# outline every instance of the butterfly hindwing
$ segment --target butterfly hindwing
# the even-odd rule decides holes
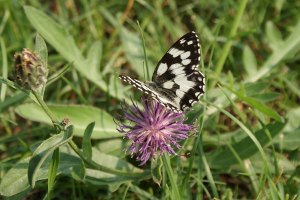
[[[136,79],[131,78],[127,76],[119,76],[123,81],[127,82],[152,97],[166,107],[174,111],[180,112],[186,110],[199,100],[200,96],[204,93],[205,80],[203,75],[198,70],[200,58],[200,49],[199,40],[195,32],[190,32],[181,37],[178,41],[173,44],[157,65],[152,77],[152,82],[148,83],[144,83]]]
[[[175,72],[177,69],[177,73],[183,73],[182,70],[189,74],[198,68],[199,63],[200,59],[200,48],[199,41],[198,37],[195,32],[190,32],[181,37],[178,41],[173,44],[159,62],[156,67],[152,77],[152,81],[157,83],[162,82],[166,82],[164,81],[170,80],[170,77],[176,78],[171,72]]]
[[[174,43],[163,57],[158,63],[153,75],[152,80],[159,88],[164,88],[173,91],[174,95],[172,100],[180,110],[185,110],[190,107],[197,102],[199,98],[204,92],[204,77],[198,70],[200,59],[200,48],[199,41],[198,37],[195,32],[190,32],[183,36],[176,42]]]

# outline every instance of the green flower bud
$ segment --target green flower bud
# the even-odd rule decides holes
[[[18,84],[26,89],[29,89],[34,91],[41,92],[45,85],[47,81],[48,70],[46,64],[41,60],[39,56],[29,49],[25,48],[24,48],[22,52],[21,53],[17,53],[14,55],[15,63],[15,70],[14,68],[15,76],[15,80]]]

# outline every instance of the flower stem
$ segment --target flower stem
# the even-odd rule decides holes
[[[92,160],[87,158],[72,140],[71,139],[68,143],[78,156],[88,165],[92,168],[97,170],[124,177],[128,177],[130,180],[133,177],[137,179],[146,179],[151,177],[149,171],[145,171],[141,173],[132,173],[113,169],[100,165]],[[55,116],[52,113],[38,92],[32,90],[33,95],[35,96],[38,102],[42,108],[44,110],[51,120],[54,126],[59,126],[59,122]]]
[[[68,143],[70,146],[83,161],[90,167],[94,169],[108,173],[113,174],[124,177],[132,178],[133,177],[139,179],[146,179],[151,177],[149,171],[145,171],[141,173],[133,173],[131,172],[118,170],[106,167],[102,165],[100,165],[94,161],[90,159],[89,160],[71,139]]]
[[[36,98],[43,110],[44,110],[51,120],[54,126],[55,126],[60,122],[57,119],[52,113],[44,101],[39,93],[33,90],[32,91],[32,92]]]
[[[162,157],[164,165],[166,170],[172,187],[174,194],[174,199],[181,199],[180,195],[176,182],[173,172],[173,171],[171,167],[169,156],[165,153]]]

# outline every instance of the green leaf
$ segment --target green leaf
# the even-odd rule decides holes
[[[103,6],[99,6],[99,10],[102,16],[112,25],[116,28],[117,26],[118,28],[119,23],[116,15],[113,15],[111,11],[107,9]]]
[[[36,35],[35,42],[35,51],[38,55],[42,62],[42,63],[45,67],[48,73],[48,52],[46,44],[43,38],[37,33]],[[43,87],[39,92],[42,97],[44,96],[44,92],[46,87],[46,84],[43,84]],[[46,75],[48,76],[48,74]]]
[[[250,75],[246,82],[254,82],[258,80],[268,74],[269,74],[272,69],[279,66],[278,63],[286,59],[288,59],[294,56],[300,49],[300,39],[299,35],[300,29],[300,21],[298,21],[298,23],[293,29],[292,33],[281,43],[280,48],[277,48],[271,55],[263,65],[257,72],[255,76],[251,76]]]
[[[276,153],[275,155],[278,163],[278,167],[283,170],[284,173],[288,173],[288,171],[292,171],[296,169],[297,163],[290,160],[283,154]],[[265,166],[263,165],[265,165],[259,157],[260,156],[255,155],[251,157],[250,160],[257,173],[260,173]],[[273,156],[274,156],[273,154],[268,156],[268,161],[270,165],[274,165],[274,160]],[[275,168],[273,167],[270,168],[270,173],[275,173]]]
[[[48,105],[49,108],[56,117],[60,119],[68,118],[74,127],[74,135],[82,137],[85,129],[87,125],[94,121],[95,121],[95,128],[90,138],[97,139],[120,137],[124,136],[116,130],[116,126],[114,121],[112,117],[104,111],[94,107],[89,106],[71,105]],[[36,104],[30,103],[26,104],[22,104],[16,108],[16,112],[23,117],[30,120],[35,121],[46,123],[51,125],[51,121],[49,117],[45,114],[41,107]]]
[[[143,51],[142,42],[138,35],[134,33],[133,33],[126,29],[122,27],[120,33],[120,37],[124,48],[125,54],[127,58],[131,64],[133,68],[137,73],[140,77],[145,77],[146,73],[144,65],[144,56]],[[153,65],[149,63],[149,71],[152,72],[154,71]]]
[[[290,151],[298,149],[300,146],[300,126],[299,128],[289,132],[284,132],[284,133],[279,135],[279,137],[277,137],[275,141],[278,143],[281,149],[288,150]]]
[[[70,174],[72,177],[73,178],[78,181],[82,181],[83,183],[85,176],[85,171],[86,169],[83,161],[78,157],[78,160],[82,161],[79,163],[81,164],[74,168],[73,169]]]
[[[6,79],[7,77],[8,79],[8,71],[7,52],[5,43],[1,33],[0,39],[0,43],[1,55],[2,60],[0,68],[1,68],[1,76]],[[1,104],[5,99],[7,90],[7,86],[4,84],[0,84],[0,98]],[[0,107],[0,114],[1,112],[2,111]]]
[[[9,109],[8,108],[18,104],[24,101],[28,96],[26,93],[20,92],[16,92],[11,96],[7,97],[1,102],[0,107],[0,112],[4,111],[5,109]],[[1,79],[0,81],[1,83]]]
[[[243,86],[247,96],[250,96],[255,95],[259,93],[263,92],[263,90],[268,88],[269,84],[263,81],[256,81],[258,82],[249,83],[245,83]]]
[[[257,63],[256,58],[253,52],[249,46],[245,46],[243,52],[243,61],[244,67],[249,76],[251,76],[255,74],[257,70]]]
[[[8,171],[2,178],[0,186],[0,194],[3,196],[11,196],[19,193],[29,188],[27,174],[29,159],[31,158],[26,158],[22,160],[21,160],[15,164],[15,166]],[[40,170],[40,175],[43,179],[47,178],[47,174],[48,173],[44,172],[43,176]]]
[[[286,127],[285,127],[284,131],[289,131],[287,132],[294,131],[296,129],[300,127],[300,107],[296,107],[292,109],[286,114],[286,116],[288,120]]]
[[[51,192],[54,186],[55,179],[57,174],[59,162],[60,157],[59,156],[59,148],[58,148],[54,150],[51,161],[49,166],[48,175],[48,194],[47,192],[48,199],[51,199]]]
[[[268,102],[276,100],[281,94],[276,92],[267,92],[269,93],[257,94],[253,95],[252,97],[259,100],[263,102]]]
[[[116,139],[104,140],[100,141],[99,143],[95,144],[95,147],[103,153],[119,157],[125,157],[124,150],[128,145],[128,141],[123,139],[124,138],[114,138]]]
[[[224,149],[220,150],[222,151],[216,153],[213,157],[211,163],[210,161],[210,166],[214,167],[215,168],[226,168],[238,163],[238,161],[235,156],[233,152],[228,148]],[[230,144],[235,151],[241,159],[246,159],[250,157],[258,152],[258,148],[257,147],[249,137],[246,137],[239,142],[231,144]],[[272,138],[273,138],[280,133],[283,128],[285,124],[283,123],[277,122],[272,124],[268,124],[266,127],[270,133]],[[270,140],[266,133],[265,129],[261,129],[254,134],[261,146],[265,146],[269,144]]]
[[[2,77],[0,77],[0,83],[3,83],[9,86],[10,87],[23,92],[35,102],[38,103],[37,99],[36,98],[33,94],[33,93],[28,90],[24,89],[20,86],[12,81],[9,80]],[[0,109],[2,106],[4,105],[0,105]]]
[[[101,152],[95,148],[93,148],[92,160],[101,165],[114,169],[131,172],[142,172],[140,169],[135,167],[129,163],[117,157],[106,154],[105,154]],[[134,177],[122,176],[112,174],[104,172],[97,170],[87,168],[86,171],[85,180],[93,184],[98,185],[105,185],[115,183],[113,184],[126,182],[130,180],[134,180]]]
[[[162,171],[163,163],[161,159],[162,158],[160,158],[156,159],[157,160],[151,162],[151,173],[153,181],[160,186],[162,179]]]
[[[48,62],[48,52],[46,44],[43,38],[38,34],[36,34],[35,43],[35,51],[39,56],[43,62],[43,63],[47,68]]]
[[[268,21],[266,24],[266,36],[268,40],[268,42],[273,51],[275,51],[279,48],[283,41],[282,42],[282,37],[281,33],[277,27],[276,27],[272,21]]]
[[[7,173],[3,175],[0,185],[0,196],[12,196],[24,191],[30,187],[28,180],[28,169],[30,157],[23,159],[19,161],[10,169],[9,169]],[[82,162],[80,158],[70,148],[66,146],[60,146],[60,160],[57,174],[61,174],[72,175],[79,172],[81,177],[84,172]],[[38,172],[37,177],[36,175],[36,180],[42,180],[47,179],[48,175],[48,170],[50,162],[50,159],[47,159],[42,166]]]
[[[39,33],[40,34],[64,57],[70,62],[84,64],[84,59],[73,38],[65,31],[64,27],[60,25],[57,23],[44,13],[37,9],[30,6],[24,6],[24,10],[27,17],[30,22]]]
[[[75,69],[77,70],[89,80],[106,92],[110,92],[111,95],[121,100],[126,99],[124,95],[124,90],[120,89],[116,91],[116,88],[122,88],[120,81],[111,84],[107,84],[103,79],[99,72],[95,70],[93,64],[90,69],[88,64],[90,64],[91,60],[86,60],[82,55],[73,38],[69,33],[65,31],[64,27],[57,23],[51,18],[44,13],[37,9],[30,6],[24,6],[24,10],[27,17],[30,22],[35,29],[39,32],[47,42],[51,45],[69,62],[74,64]]]
[[[246,96],[239,92],[235,91],[230,88],[227,87],[227,89],[228,89],[236,95],[239,96],[237,97],[253,107],[255,109],[256,109],[270,117],[280,122],[281,120],[282,122],[282,117],[274,110],[266,106],[266,105],[259,101],[251,97]]]
[[[119,35],[121,40],[125,55],[127,59],[130,63],[134,71],[141,77],[145,77],[146,73],[144,70],[144,56],[143,51],[142,42],[139,36],[133,32],[130,31],[122,26],[120,26],[120,24],[117,18],[108,10],[103,7],[99,9],[104,18],[110,23],[117,29],[120,29]],[[154,71],[153,65],[149,63],[149,66],[152,67],[149,71]]]
[[[71,140],[73,133],[73,126],[71,126],[67,127],[67,130],[62,133],[53,136],[41,143],[38,147],[34,152],[29,162],[28,171],[28,179],[29,183],[33,188],[35,185],[37,175],[37,173],[46,159],[48,158],[48,156],[52,154],[54,150],[65,144],[70,140]]]
[[[89,159],[91,159],[92,155],[92,148],[91,141],[90,139],[93,132],[93,130],[95,126],[95,122],[91,122],[93,123],[90,123],[87,127],[84,132],[83,142],[82,146],[83,154]]]
[[[153,193],[149,193],[148,191],[144,190],[139,187],[135,186],[134,184],[130,184],[130,189],[134,194],[138,195],[140,199],[159,200],[159,199],[154,196]],[[164,191],[167,195],[165,196],[170,197],[167,199],[173,199],[170,196],[170,189],[168,188],[168,184],[166,184],[164,189],[166,190]],[[163,197],[162,199],[164,199]]]
[[[102,48],[102,43],[101,41],[97,41],[93,43],[93,44],[90,48],[88,52],[86,62],[87,60],[87,67],[88,65],[91,72],[92,73],[100,74],[98,73],[100,73],[99,69],[100,70],[101,61],[103,52]],[[99,74],[98,76],[100,76]]]

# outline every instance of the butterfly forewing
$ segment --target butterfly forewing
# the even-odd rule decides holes
[[[195,32],[190,32],[183,36],[176,42],[171,47],[158,63],[152,77],[152,82],[148,83],[144,83],[126,76],[120,76],[121,79],[131,84],[152,97],[168,108],[172,109],[174,111],[184,111],[189,108],[198,101],[200,97],[204,92],[205,78],[198,70],[200,58],[200,49],[199,40]]]

